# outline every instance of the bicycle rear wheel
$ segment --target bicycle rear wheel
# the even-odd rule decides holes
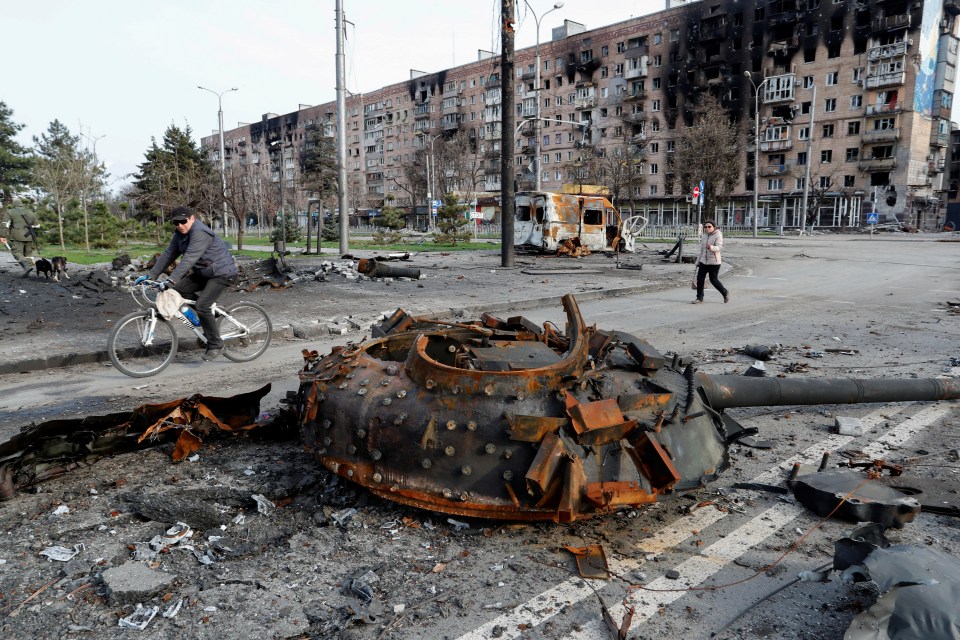
[[[272,339],[272,324],[265,310],[253,303],[247,302],[240,302],[228,307],[224,310],[227,315],[218,316],[218,324],[221,337],[224,342],[223,357],[236,362],[243,362],[252,360],[260,356],[268,347]]]
[[[158,315],[152,336],[147,336],[150,311],[139,311],[127,315],[118,321],[111,333],[108,342],[108,354],[113,365],[124,374],[136,378],[152,376],[160,372],[170,364],[176,354],[178,346],[178,337],[172,324]]]

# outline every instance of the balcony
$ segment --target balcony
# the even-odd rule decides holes
[[[896,29],[903,29],[911,27],[910,14],[900,14],[889,16],[872,18],[871,23],[871,29],[875,32],[884,32]]]
[[[863,144],[864,143],[894,142],[900,139],[900,132],[899,128],[894,128],[890,129],[883,129],[868,131],[863,134],[862,139]]]
[[[794,23],[800,19],[802,14],[798,11],[786,11],[772,15],[767,20],[768,29],[780,25]]]
[[[885,114],[895,114],[902,111],[902,107],[898,102],[893,104],[867,105],[865,112],[865,116],[873,116]]]
[[[760,144],[760,150],[763,152],[773,152],[792,149],[793,143],[791,139],[781,139],[783,140],[761,141]]]
[[[896,71],[887,73],[868,75],[865,80],[865,88],[872,89],[888,86],[900,86],[904,84],[905,80],[905,71]]]
[[[936,147],[947,147],[949,142],[949,133],[942,133],[938,130],[935,127],[931,135],[930,145]]]
[[[722,39],[726,39],[728,36],[728,29],[725,21],[715,22],[709,23],[701,24],[700,31],[700,38],[701,42],[706,41]]]
[[[593,108],[597,106],[597,98],[594,96],[587,96],[589,97],[575,99],[574,104],[575,109],[579,110]]]
[[[933,176],[944,172],[945,166],[945,159],[940,159],[932,160],[928,161],[928,175]]]
[[[795,36],[788,39],[770,42],[768,49],[768,54],[773,55],[785,55],[790,53],[799,49],[799,38]]]
[[[895,169],[897,164],[895,158],[864,158],[858,165],[859,170],[866,172],[889,171]]]
[[[785,165],[768,165],[759,167],[758,172],[759,176],[764,177],[771,177],[782,176],[787,173]]]
[[[890,44],[872,48],[868,50],[868,60],[872,61],[906,55],[908,44],[907,42],[900,42],[898,43]]]
[[[647,77],[648,71],[646,64],[642,64],[642,65],[636,68],[630,69],[625,70],[625,79],[630,80],[630,79],[643,78]]]

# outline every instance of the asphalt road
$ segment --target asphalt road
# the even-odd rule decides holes
[[[750,481],[779,484],[794,461],[816,462],[824,451],[859,450],[869,456],[893,459],[929,456],[940,474],[928,477],[956,497],[960,478],[940,454],[960,445],[960,403],[876,403],[853,407],[779,407],[730,411],[747,427],[756,427],[775,447],[765,450],[734,447],[732,467],[703,495],[676,498],[645,510],[567,527],[538,526],[532,538],[506,552],[477,541],[470,547],[479,568],[463,585],[469,606],[455,614],[432,621],[429,631],[412,628],[389,637],[473,640],[492,638],[605,638],[598,597],[619,621],[627,606],[635,608],[630,638],[759,638],[763,637],[840,638],[853,616],[877,596],[869,586],[832,582],[789,584],[798,572],[830,562],[835,541],[850,528],[846,523],[821,520],[786,496],[730,490],[732,483]],[[928,377],[955,373],[949,366],[960,329],[944,302],[960,299],[960,286],[954,274],[959,244],[905,236],[871,238],[857,237],[730,242],[736,268],[722,277],[732,296],[728,305],[711,289],[703,305],[690,305],[694,293],[687,287],[580,304],[586,323],[636,333],[664,352],[691,355],[699,368],[710,373],[741,373],[752,362],[736,351],[746,344],[781,345],[780,357],[766,366],[772,375],[796,365],[807,370],[784,375],[827,378]],[[32,419],[73,416],[123,404],[165,400],[196,392],[230,396],[270,380],[275,386],[264,407],[295,387],[303,341],[275,345],[256,363],[180,363],[148,380],[132,380],[101,364],[0,378],[0,394],[6,407]],[[955,518],[925,514],[890,536],[898,543],[931,545],[960,556],[960,535]],[[559,545],[603,543],[612,571],[622,579],[585,582],[572,574]],[[855,439],[829,433],[836,415],[862,418],[866,435]],[[536,322],[564,322],[560,306],[521,313]],[[0,437],[7,438],[14,425],[0,425]],[[309,344],[323,353],[334,342]],[[664,577],[671,568],[679,573],[678,580]],[[916,474],[933,472],[919,465]],[[763,600],[782,586],[785,591]]]

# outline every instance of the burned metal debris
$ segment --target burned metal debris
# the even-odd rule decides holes
[[[793,474],[787,482],[799,502],[821,516],[832,515],[851,522],[872,522],[888,527],[901,528],[907,523],[912,522],[921,509],[921,504],[914,498],[881,483],[860,472],[844,469],[838,469],[798,475],[796,466]]]
[[[733,407],[951,399],[960,398],[960,384],[949,380],[794,380],[701,374],[677,355],[669,358],[635,335],[586,326],[573,295],[561,299],[568,315],[566,333],[549,323],[539,326],[520,316],[503,320],[487,314],[470,323],[454,323],[397,312],[374,332],[374,340],[335,348],[324,359],[307,352],[301,379],[299,414],[303,443],[326,468],[390,500],[448,514],[514,520],[552,520],[562,522],[652,502],[674,492],[694,488],[715,479],[728,464],[727,445],[748,434],[725,410]]]
[[[126,452],[174,441],[173,460],[183,459],[201,446],[203,438],[216,432],[241,432],[266,426],[258,421],[260,400],[271,390],[269,384],[255,391],[226,398],[197,395],[157,405],[143,405],[127,412],[73,419],[48,421],[27,428],[0,445],[0,501],[11,499],[17,490],[82,466],[91,464],[104,455]]]
[[[855,617],[844,637],[853,640],[903,640],[915,638],[955,638],[960,630],[960,610],[956,607],[960,599],[960,559],[933,548],[904,545],[891,545],[877,525],[872,524],[855,528],[847,537],[837,541],[833,569],[843,572],[841,576],[848,580],[858,581],[873,580],[881,593],[875,605]]]

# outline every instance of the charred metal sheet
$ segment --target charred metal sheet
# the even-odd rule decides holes
[[[904,640],[920,638],[956,638],[960,632],[960,609],[956,606],[960,599],[960,559],[934,548],[903,545],[891,545],[876,527],[857,527],[848,537],[837,541],[834,562],[834,568],[843,571],[842,577],[856,582],[871,580],[876,583],[881,595],[874,606],[855,616],[843,638],[851,640]]]
[[[861,473],[843,469],[801,475],[787,482],[799,502],[822,517],[833,513],[836,517],[853,522],[873,522],[888,527],[900,528],[912,521],[920,511],[921,505],[916,499],[880,483]]]
[[[82,466],[91,464],[104,455],[122,453],[175,441],[173,460],[180,460],[200,447],[203,439],[217,432],[232,433],[262,428],[268,425],[257,422],[260,401],[270,390],[269,384],[256,391],[225,398],[197,395],[157,405],[143,405],[130,411],[75,419],[50,421],[30,426],[0,445],[0,500],[10,500],[17,490]]]
[[[610,579],[610,573],[604,549],[602,545],[596,544],[580,547],[574,547],[565,545],[564,549],[572,554],[575,559],[580,577],[590,579]]]
[[[960,517],[960,499],[951,481],[944,478],[929,479],[882,476],[879,481],[905,494],[913,497],[920,502],[922,512],[955,517]]]
[[[949,399],[960,397],[960,384],[942,380],[814,381],[703,375],[678,356],[670,361],[637,336],[587,326],[572,295],[562,298],[567,317],[565,333],[548,323],[538,327],[520,317],[504,320],[488,314],[469,322],[450,322],[398,312],[380,326],[376,339],[339,347],[321,359],[309,358],[300,374],[300,427],[304,445],[327,469],[393,501],[454,515],[503,519],[570,521],[613,510],[653,502],[673,492],[696,488],[712,480],[728,466],[728,445],[739,437],[751,435],[724,410],[740,406]]]

